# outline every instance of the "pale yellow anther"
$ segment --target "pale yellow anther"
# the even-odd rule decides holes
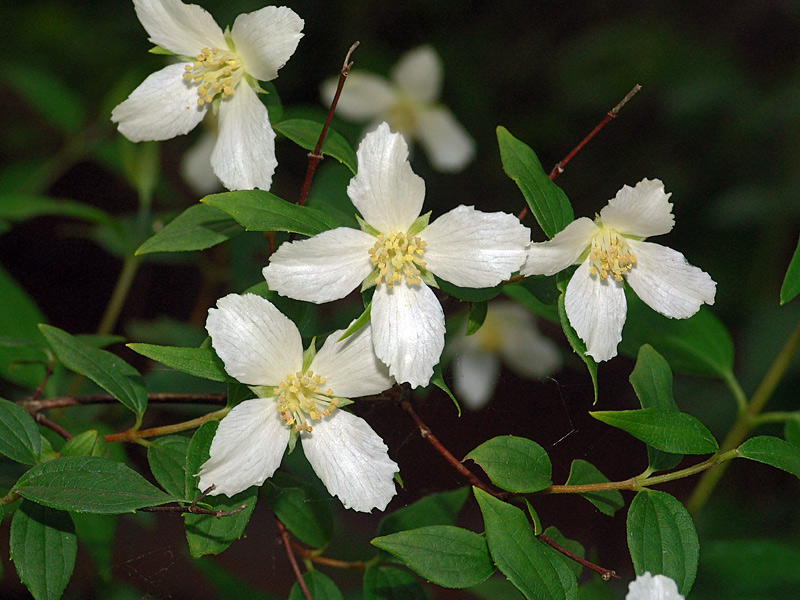
[[[327,389],[324,393],[320,391],[320,387],[325,381],[324,377],[311,371],[305,373],[299,371],[287,375],[277,387],[277,408],[284,423],[288,426],[293,426],[297,432],[311,432],[312,428],[308,425],[308,421],[319,420],[328,415],[338,406],[338,400],[333,395],[333,390]]]
[[[200,53],[196,56],[197,60],[185,66],[186,73],[182,74],[185,80],[200,84],[198,88],[199,106],[212,103],[217,97],[227,98],[233,95],[237,86],[243,78],[245,74],[242,63],[234,53],[229,50],[203,48]]]
[[[623,281],[623,276],[630,271],[636,259],[624,237],[612,230],[602,228],[592,239],[591,251],[588,256],[589,265],[589,272],[591,276],[598,276],[602,281],[611,277],[618,282]]]
[[[372,248],[368,250],[370,262],[377,268],[379,273],[375,280],[376,286],[384,282],[389,290],[396,284],[401,283],[404,277],[407,284],[416,285],[421,284],[420,269],[425,269],[425,264],[420,258],[423,254],[425,242],[417,237],[411,237],[404,233],[394,233],[392,234],[380,234]]]

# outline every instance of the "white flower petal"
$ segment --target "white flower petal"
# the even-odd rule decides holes
[[[399,382],[408,382],[414,387],[427,386],[433,373],[433,367],[439,362],[444,345],[445,320],[441,305],[431,289],[423,283],[417,286],[409,286],[404,282],[387,291],[385,284],[378,286],[372,299],[371,316],[375,351],[378,357],[389,366],[391,375]]]
[[[552,275],[557,273],[577,262],[583,252],[587,250],[593,236],[597,233],[599,229],[592,220],[582,216],[569,224],[566,228],[559,232],[549,241],[531,244],[528,250],[526,260],[520,270],[522,275]]]
[[[395,102],[395,91],[385,79],[379,76],[368,73],[353,71],[348,76],[339,98],[336,109],[337,116],[356,121],[368,121],[384,114],[391,104]],[[339,78],[326,79],[321,88],[321,94],[324,104],[329,107],[335,94]]]
[[[268,81],[276,78],[279,70],[289,59],[295,51],[302,34],[304,22],[294,11],[286,7],[268,6],[254,12],[239,15],[234,22],[231,32],[231,37],[238,55],[242,59],[246,72],[257,80]]]
[[[204,490],[213,485],[217,486],[209,495],[223,494],[232,496],[254,485],[260,485],[273,474],[280,464],[289,439],[289,428],[285,426],[276,409],[274,398],[249,400],[237,405],[220,423],[210,448],[210,458],[199,468],[199,489]]]
[[[191,131],[206,115],[206,107],[199,107],[197,103],[198,97],[196,84],[184,82],[184,63],[170,65],[150,75],[132,92],[128,98],[113,109],[111,115],[111,120],[118,124],[119,132],[133,142],[166,140]]]
[[[311,433],[302,435],[303,450],[309,462],[330,493],[338,497],[344,506],[360,512],[370,512],[373,508],[384,509],[396,492],[393,477],[399,469],[396,463],[389,458],[387,446],[364,420],[343,410],[337,410],[330,416],[315,424]]]
[[[520,375],[532,378],[540,378],[548,376],[559,369],[562,362],[560,353],[555,343],[541,334],[536,326],[534,315],[523,307],[516,304],[496,302],[489,305],[490,314],[497,320],[497,325],[501,332],[501,342],[503,359],[510,368]]]
[[[421,142],[432,165],[438,170],[444,172],[456,172],[462,170],[475,156],[475,142],[466,130],[456,119],[450,110],[442,106],[437,106],[422,110],[419,115],[419,120],[414,134]]]
[[[192,146],[184,153],[180,167],[181,175],[184,180],[195,193],[202,196],[218,191],[222,188],[222,184],[211,168],[210,161],[212,152],[216,143],[216,135],[205,131]]]
[[[373,269],[368,252],[374,243],[375,238],[359,230],[343,227],[323,232],[311,238],[282,244],[270,258],[270,262],[262,271],[270,288],[285,296],[309,302],[324,303],[344,297],[360,284]]]
[[[353,398],[380,393],[393,385],[394,381],[389,374],[388,367],[377,358],[374,350],[371,324],[367,324],[356,332],[341,342],[337,341],[345,330],[339,330],[330,334],[312,362],[310,369],[326,378],[324,387],[332,389],[335,395],[347,398]]]
[[[179,55],[194,56],[206,47],[211,48],[227,49],[227,45],[222,31],[213,18],[206,10],[196,4],[185,4],[177,0],[133,0],[137,15],[149,36],[149,41]]]
[[[426,242],[423,259],[427,265],[426,269],[457,286],[478,288],[495,286],[507,278],[522,265],[526,255],[526,247],[530,240],[530,232],[515,216],[505,213],[484,213],[471,206],[461,205],[438,218],[419,234]]]
[[[586,261],[578,267],[567,287],[565,298],[565,310],[570,323],[578,335],[585,343],[587,348],[586,353],[598,361],[608,360],[617,354],[617,346],[621,340],[621,335],[626,316],[627,307],[622,283],[607,279],[602,281],[598,276],[592,277],[589,273],[589,262]]]
[[[405,53],[392,70],[391,77],[398,87],[418,101],[427,104],[435,102],[439,97],[441,91],[443,68],[441,59],[435,50],[430,45],[424,45]]]
[[[672,249],[658,244],[628,240],[629,244],[638,261],[626,277],[627,281],[642,300],[659,313],[672,318],[688,318],[695,314],[703,303],[713,305],[715,298],[716,284],[707,273],[689,263],[681,253]]]
[[[670,578],[660,574],[653,576],[647,571],[641,575],[637,576],[636,580],[629,584],[626,600],[684,600],[684,596],[679,593],[676,583]]]
[[[453,363],[453,384],[456,397],[472,410],[478,410],[484,407],[490,400],[495,388],[500,369],[500,361],[498,355],[477,349],[466,349],[457,353]]]
[[[258,188],[269,191],[273,174],[277,165],[274,146],[275,134],[270,123],[267,110],[251,87],[244,82],[235,89],[234,95],[221,102],[219,112],[219,130],[217,143],[211,157],[211,164],[214,172],[228,190],[238,190]]]
[[[285,316],[265,298],[252,294],[239,295],[231,294],[216,301],[218,309],[210,308],[206,328],[212,339],[212,346],[225,365],[226,372],[240,382],[249,385],[278,385],[287,375],[301,369],[303,348],[300,334],[294,323]]]
[[[644,179],[632,187],[625,185],[599,214],[604,228],[613,229],[625,235],[631,235],[643,238],[668,233],[674,227],[674,217],[672,213],[672,204],[668,201],[671,194],[665,193],[664,186],[660,180],[652,180]]]
[[[414,174],[408,161],[408,146],[402,135],[391,132],[387,123],[382,123],[376,130],[367,134],[357,149],[358,173],[350,182],[346,192],[367,223],[383,233],[406,232],[420,214],[425,193],[425,184],[421,177]]]

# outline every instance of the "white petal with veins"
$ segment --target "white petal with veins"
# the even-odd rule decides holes
[[[206,47],[210,48],[227,49],[227,44],[222,31],[213,18],[206,10],[196,4],[185,4],[179,0],[134,0],[134,6],[138,17],[148,34],[151,42],[179,55],[194,56]]]
[[[278,77],[278,70],[283,67],[296,50],[299,41],[302,37],[304,22],[294,11],[286,7],[268,6],[254,12],[238,15],[230,32],[237,53],[244,63],[246,72],[256,79],[263,81],[269,81]]]
[[[672,213],[672,205],[669,201],[670,194],[665,193],[664,186],[660,180],[653,180],[643,179],[632,188],[626,185],[609,201],[608,205],[601,210],[599,216],[604,228],[613,229],[624,235],[630,235],[642,238],[668,233],[674,227],[674,217]]]
[[[549,241],[531,244],[528,250],[526,260],[520,271],[522,275],[552,275],[561,271],[575,263],[588,248],[594,235],[600,230],[592,220],[582,216],[569,224],[566,228],[559,232]]]

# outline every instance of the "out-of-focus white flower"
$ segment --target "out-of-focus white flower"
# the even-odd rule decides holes
[[[375,508],[383,510],[395,493],[393,478],[399,467],[389,458],[386,445],[363,419],[337,408],[349,398],[379,393],[394,384],[385,367],[376,357],[372,348],[371,329],[368,325],[341,342],[335,342],[344,331],[331,333],[318,353],[303,352],[301,336],[296,326],[266,299],[253,294],[231,294],[219,300],[216,309],[210,309],[206,325],[214,348],[231,376],[251,387],[259,398],[240,403],[222,420],[211,445],[209,459],[199,468],[200,489],[217,486],[211,493],[231,496],[254,485],[261,485],[279,466],[293,430],[299,436],[307,459],[330,493],[338,497],[346,508],[367,512]]]
[[[448,342],[455,353],[453,363],[454,390],[457,396],[470,409],[477,410],[483,407],[490,399],[494,391],[499,373],[501,360],[519,375],[530,378],[540,378],[548,376],[561,367],[561,357],[556,345],[538,331],[533,314],[521,306],[510,302],[496,301],[488,304],[486,317],[480,330],[469,336],[462,334]]]
[[[387,122],[393,132],[401,132],[409,143],[415,139],[420,140],[434,168],[444,172],[456,172],[461,170],[474,158],[476,144],[449,109],[437,102],[441,92],[443,72],[441,59],[432,47],[426,45],[407,52],[393,68],[391,74],[391,81],[371,73],[355,70],[349,74],[337,105],[337,114],[353,121]],[[338,78],[325,81],[322,86],[322,99],[329,105],[333,98],[338,82]]]
[[[180,166],[181,176],[190,188],[198,195],[203,196],[219,191],[223,187],[221,181],[208,167],[217,139],[216,131],[204,131],[197,140],[184,154]]]
[[[671,318],[688,318],[695,314],[703,303],[714,304],[716,284],[707,273],[689,264],[682,254],[665,246],[643,241],[647,237],[668,233],[674,226],[671,204],[661,181],[644,179],[634,187],[624,186],[593,221],[587,217],[578,218],[547,242],[531,244],[526,261],[521,270],[522,275],[552,275],[574,264],[579,264],[566,289],[565,306],[569,322],[586,345],[588,354],[598,361],[608,360],[617,354],[627,309],[623,286],[623,278],[642,300],[659,313]]]
[[[183,59],[152,74],[112,111],[111,120],[118,124],[119,131],[132,141],[161,141],[189,132],[201,121],[210,106],[219,117],[219,134],[210,159],[212,170],[228,189],[269,189],[276,164],[273,132],[266,108],[257,95],[258,87],[256,80],[268,81],[277,77],[277,72],[293,54],[302,35],[303,20],[289,8],[271,6],[237,17],[231,30],[223,32],[207,11],[196,5],[183,3],[178,0],[133,0],[137,15],[153,43]]]
[[[629,590],[625,600],[684,600],[684,596],[679,593],[676,583],[669,577],[659,574],[653,576],[649,572],[645,572],[629,584]]]
[[[348,195],[363,217],[362,229],[336,228],[307,239],[281,245],[263,271],[270,288],[282,295],[309,302],[322,303],[342,298],[364,281],[364,287],[377,285],[371,304],[371,319],[375,352],[398,382],[408,382],[414,387],[427,385],[443,351],[445,324],[443,310],[430,285],[436,285],[432,273],[460,287],[481,288],[495,286],[518,270],[524,259],[530,233],[513,215],[502,213],[484,213],[462,205],[443,215],[428,226],[428,215],[420,216],[425,190],[424,181],[413,172],[408,162],[408,149],[405,140],[384,123],[364,138],[357,151],[358,173],[348,185]]]

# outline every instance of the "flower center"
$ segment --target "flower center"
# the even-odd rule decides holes
[[[216,97],[227,98],[233,94],[237,85],[245,74],[242,62],[236,54],[228,50],[210,49],[206,47],[196,56],[196,61],[185,65],[185,71],[183,78],[188,82],[198,83],[198,106],[211,103]]]
[[[603,229],[593,237],[591,249],[589,256],[590,266],[589,271],[592,276],[599,275],[600,279],[604,280],[611,276],[616,281],[622,281],[622,275],[630,271],[637,260],[624,238],[612,230]]]
[[[378,273],[375,279],[375,284],[379,285],[384,281],[388,289],[401,282],[404,275],[408,285],[419,285],[421,282],[419,269],[426,269],[426,263],[421,260],[426,242],[417,236],[410,236],[406,233],[394,233],[389,235],[380,234],[373,247],[369,251],[371,263],[377,267]]]
[[[304,374],[299,371],[293,374],[289,374],[278,386],[277,409],[286,425],[294,428],[299,432],[306,431],[311,433],[312,427],[308,425],[307,419],[318,420],[325,416],[329,416],[339,403],[339,399],[333,396],[333,390],[328,389],[321,393],[321,387],[325,382],[325,378],[309,370]]]

